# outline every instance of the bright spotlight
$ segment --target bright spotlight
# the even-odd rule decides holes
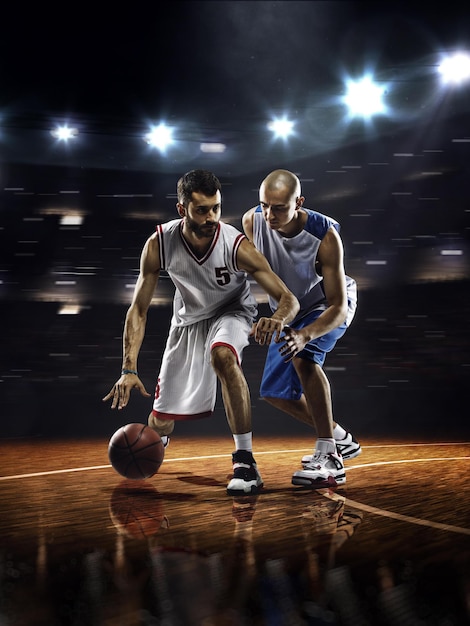
[[[285,118],[280,119],[275,119],[271,121],[268,125],[268,129],[272,131],[275,137],[279,137],[284,139],[293,134],[294,130],[294,122],[290,121]]]
[[[445,58],[439,66],[439,70],[445,83],[452,83],[454,84],[461,83],[470,78],[470,55],[465,53],[458,53]]]
[[[76,128],[65,126],[59,126],[49,132],[55,138],[61,141],[67,141],[77,136],[79,133],[78,129]]]
[[[383,100],[383,96],[385,89],[372,81],[370,77],[367,76],[358,81],[347,81],[347,93],[343,100],[347,106],[351,116],[367,118],[385,111],[385,106]]]
[[[144,140],[151,146],[156,148],[161,151],[164,151],[167,147],[173,143],[173,129],[169,127],[162,123],[157,126],[155,126],[145,135]]]

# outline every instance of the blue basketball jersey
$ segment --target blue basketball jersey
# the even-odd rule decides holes
[[[300,310],[296,320],[313,310],[324,310],[328,306],[323,287],[323,277],[316,271],[316,262],[318,250],[322,240],[332,225],[339,233],[340,227],[338,222],[332,218],[310,209],[303,209],[307,214],[307,220],[303,230],[294,237],[285,237],[277,231],[271,229],[267,226],[260,204],[253,213],[253,232],[254,244],[267,258],[273,270],[285,283],[298,299],[300,304]],[[348,301],[348,311],[347,324],[352,320],[356,308],[357,296],[356,281],[347,275],[346,282]],[[272,310],[278,305],[270,298],[269,303]]]

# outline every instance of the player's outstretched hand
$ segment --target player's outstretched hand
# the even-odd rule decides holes
[[[123,374],[113,386],[111,390],[102,400],[105,402],[112,399],[111,409],[123,409],[129,402],[131,390],[136,387],[143,396],[149,397],[150,395],[146,390],[144,385],[138,376],[134,374]]]
[[[285,362],[291,361],[305,346],[309,340],[301,330],[296,330],[288,326],[284,326],[283,331],[284,333],[278,342],[283,342],[283,345],[278,349]]]
[[[255,323],[251,334],[260,345],[269,345],[272,339],[279,341],[283,328],[282,321],[266,317],[262,317]]]

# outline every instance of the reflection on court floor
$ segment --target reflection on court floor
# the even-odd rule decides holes
[[[258,497],[230,498],[225,492],[230,465],[230,443],[216,439],[196,441],[191,438],[173,441],[160,470],[151,480],[124,480],[106,462],[106,441],[3,442],[0,451],[4,462],[0,485],[0,540],[2,615],[5,624],[48,626],[55,624],[126,625],[156,624],[213,625],[408,624],[465,623],[469,548],[468,487],[464,478],[469,459],[467,443],[364,442],[362,458],[347,462],[347,484],[339,490],[294,488],[289,479],[305,451],[304,440],[268,439],[257,441],[257,459],[266,487]],[[28,473],[16,473],[18,455],[29,457]]]

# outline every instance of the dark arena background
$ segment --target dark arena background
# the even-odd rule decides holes
[[[101,13],[81,5],[65,10],[3,8],[0,69],[0,626],[281,625],[461,626],[470,622],[468,475],[469,465],[470,272],[469,259],[470,173],[470,17],[459,3],[427,5],[413,2],[291,2],[240,1],[162,2],[157,10],[138,3]],[[101,401],[120,374],[123,323],[137,277],[142,246],[157,224],[176,217],[176,181],[193,167],[213,170],[223,184],[222,219],[241,229],[241,214],[257,203],[259,182],[274,168],[287,168],[299,176],[306,205],[340,221],[347,273],[358,281],[358,310],[350,328],[326,361],[325,370],[331,382],[335,416],[361,440],[362,456],[346,462],[347,484],[336,490],[294,489],[289,479],[314,442],[314,432],[261,401],[258,391],[266,350],[253,342],[245,351],[243,365],[252,395],[254,451],[266,487],[258,498],[230,499],[225,491],[233,443],[219,395],[213,418],[178,423],[158,474],[144,481],[125,482],[108,463],[107,444],[114,431],[128,422],[145,422],[152,402],[134,393],[127,409],[117,412]],[[139,376],[152,393],[171,317],[172,283],[163,273],[156,290],[139,359]],[[377,89],[359,100],[361,107],[380,97],[377,109],[365,111],[346,98],[351,82],[367,76]],[[447,79],[444,70],[447,59],[463,62]],[[268,311],[265,297],[253,283],[261,314]]]

